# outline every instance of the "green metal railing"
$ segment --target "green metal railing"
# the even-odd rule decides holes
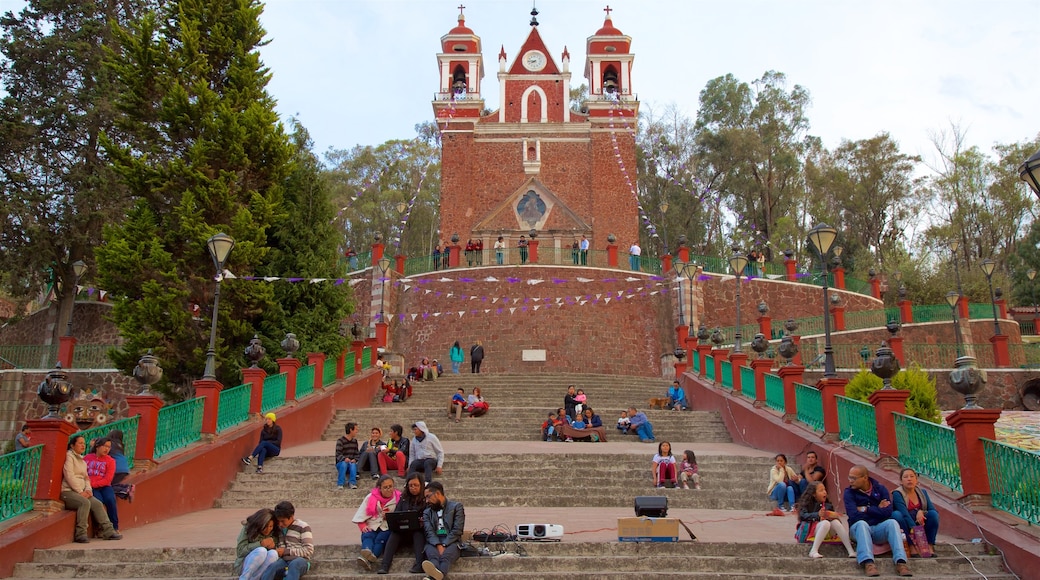
[[[721,383],[724,389],[733,390],[732,369],[732,363],[728,360],[722,360],[720,369],[721,375]]]
[[[52,369],[57,363],[58,345],[0,345],[0,368],[3,368],[3,361],[16,368],[25,369]]]
[[[218,433],[245,422],[248,420],[252,386],[251,382],[228,389],[222,390],[219,396],[217,420],[217,429]]]
[[[708,381],[714,383],[715,379],[715,371],[714,356],[710,355],[705,355],[705,376]]]
[[[300,400],[314,392],[315,370],[314,364],[302,367],[297,371],[296,392],[296,399]]]
[[[322,377],[322,386],[327,387],[336,381],[336,364],[338,359],[332,358],[326,358],[323,368]]]
[[[879,449],[878,444],[875,411],[872,405],[842,396],[837,396],[837,408],[839,424],[839,433],[840,439],[851,443],[876,454]]]
[[[988,303],[969,303],[968,305],[969,319],[985,319],[992,318],[992,305]]]
[[[1021,335],[1035,335],[1037,334],[1034,321],[1020,321],[1019,323]]]
[[[692,350],[692,367],[695,374],[700,374],[700,358],[699,354],[696,350]]]
[[[820,391],[813,387],[799,383],[795,383],[795,393],[797,412],[797,420],[808,426],[815,431],[822,431],[824,427],[822,396]]]
[[[284,372],[279,374],[270,376],[264,378],[261,408],[261,414],[265,414],[270,411],[284,405],[286,401],[287,376]]]
[[[901,466],[913,468],[917,473],[956,490],[962,490],[960,469],[958,461],[955,434],[954,429],[899,413],[894,413],[894,423],[899,455],[898,458]]]
[[[355,372],[356,362],[355,363],[356,353],[352,351],[350,351],[345,354],[344,378],[347,378],[353,376]]]
[[[740,366],[741,388],[741,394],[745,397],[751,400],[755,400],[755,377],[754,370],[748,366]]]
[[[441,256],[439,253],[435,263],[434,256],[430,255],[413,257],[406,258],[404,266],[404,276],[410,276],[420,274],[432,271],[441,267]]]
[[[981,437],[983,445],[990,487],[992,506],[1013,514],[1030,522],[1034,525],[1040,525],[1040,488],[1037,484],[1040,479],[1040,454]]]
[[[365,347],[362,349],[361,360],[361,369],[364,370],[371,368],[372,364],[372,347]]]
[[[0,522],[32,510],[34,504],[33,499],[38,483],[43,445],[38,445],[0,456]]]
[[[120,349],[119,345],[78,344],[73,351],[72,369],[113,369],[116,367],[109,358],[108,353],[112,350]]]
[[[339,259],[339,263],[340,267],[345,274],[348,274],[355,271],[359,271],[371,267],[372,251],[367,251],[362,253],[358,253],[354,259],[349,259],[344,256]]]
[[[75,433],[71,437],[82,435],[88,446],[88,450],[92,441],[98,438],[106,436],[114,430],[120,430],[123,434],[123,440],[124,454],[127,459],[130,468],[134,468],[134,460],[140,415],[125,418]]]
[[[201,438],[201,431],[205,398],[199,397],[161,408],[158,413],[155,447],[153,457],[157,459],[197,441]]]
[[[785,409],[784,398],[783,381],[779,376],[768,373],[764,375],[764,384],[766,393],[766,406],[771,409],[783,413]]]

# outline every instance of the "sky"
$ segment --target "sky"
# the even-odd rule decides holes
[[[634,61],[632,84],[645,112],[659,112],[674,104],[688,117],[696,118],[699,93],[709,80],[729,73],[748,83],[772,69],[786,74],[789,85],[799,84],[811,92],[810,133],[821,137],[829,149],[846,139],[865,139],[887,130],[906,153],[932,157],[931,135],[955,124],[967,133],[967,143],[988,151],[993,144],[1028,140],[1040,133],[1040,79],[1035,66],[1040,41],[1033,3],[1022,0],[873,0],[863,3],[844,0],[737,1],[611,0],[613,25],[632,38]],[[531,0],[268,0],[262,20],[271,41],[260,53],[273,74],[269,88],[283,116],[297,116],[311,132],[318,152],[414,137],[414,124],[432,119],[431,99],[438,88],[440,37],[457,24],[458,4],[465,4],[466,24],[481,38],[486,71],[482,88],[487,108],[498,109],[497,53],[504,45],[510,64],[529,31]],[[557,64],[565,45],[571,54],[572,86],[582,84],[586,41],[603,23],[606,0],[537,0],[539,31]]]

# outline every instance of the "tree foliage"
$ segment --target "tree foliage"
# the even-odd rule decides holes
[[[914,363],[908,368],[900,370],[892,379],[892,385],[894,389],[910,391],[910,395],[906,403],[906,414],[921,419],[936,423],[942,421],[937,399],[936,380]],[[883,388],[883,380],[864,368],[848,382],[846,389],[846,397],[866,402],[872,393]]]

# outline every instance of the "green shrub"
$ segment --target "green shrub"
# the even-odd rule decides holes
[[[892,382],[893,389],[910,390],[910,396],[906,404],[906,414],[921,419],[936,423],[941,423],[941,416],[937,401],[936,381],[916,363],[912,363],[909,368],[902,370],[893,377]],[[849,381],[846,387],[846,397],[866,402],[872,392],[883,388],[883,381],[868,370],[864,369]]]

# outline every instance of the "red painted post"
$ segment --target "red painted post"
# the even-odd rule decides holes
[[[817,387],[821,392],[821,396],[823,405],[824,421],[824,439],[831,441],[837,440],[840,432],[838,417],[836,396],[844,396],[845,392],[845,386],[849,383],[847,379],[835,377],[822,379],[817,383]]]
[[[677,380],[686,372],[687,366],[687,362],[681,362],[677,360],[673,365],[675,372],[675,376]]]
[[[355,355],[354,362],[355,368],[355,372],[361,372],[361,365],[362,353],[365,346],[365,341],[354,341],[352,344]]]
[[[893,389],[875,391],[867,399],[874,407],[879,449],[879,457],[883,459],[887,457],[898,459],[899,453],[894,423],[893,413],[906,413],[906,401],[910,395],[910,391]]]
[[[735,352],[730,354],[729,358],[731,365],[733,392],[734,395],[741,395],[743,387],[741,381],[741,367],[747,366],[748,356],[745,352]],[[750,384],[747,388],[751,388]]]
[[[833,269],[834,276],[834,280],[835,288],[843,290],[845,289],[845,270],[843,266],[838,266]]]
[[[539,241],[535,239],[530,240],[528,245],[529,249],[529,258],[528,263],[534,264],[538,262],[538,251]]]
[[[767,341],[768,340],[773,339],[772,338],[771,317],[762,315],[756,319],[759,324],[759,332],[763,334]]]
[[[249,408],[249,414],[253,415],[257,415],[261,413],[262,406],[263,384],[267,374],[262,368],[256,367],[252,367],[241,370],[244,383],[251,384],[251,392]]]
[[[196,397],[204,397],[204,409],[201,433],[206,434],[216,434],[217,430],[217,421],[219,409],[219,395],[223,388],[222,384],[215,379],[208,379],[204,378],[193,381],[193,385]]]
[[[913,323],[913,319],[912,302],[909,300],[899,300],[898,305],[900,310],[901,322],[903,324],[908,324]]]
[[[301,361],[295,358],[289,357],[287,358],[275,359],[279,367],[279,373],[286,373],[286,388],[285,401],[288,402],[296,400],[297,372],[302,365]]]
[[[677,251],[677,256],[679,260],[685,263],[689,262],[689,248],[686,246],[680,246]]]
[[[771,359],[755,359],[750,362],[755,374],[755,396],[754,407],[759,408],[765,405],[766,397],[764,379],[765,374],[771,370],[773,362]]]
[[[714,359],[714,370],[715,384],[720,385],[722,384],[722,363],[729,353],[729,349],[719,348],[712,348],[710,352]]]
[[[903,346],[903,337],[899,336],[893,336],[886,340],[895,357],[899,362],[901,368],[905,368],[906,364]]]
[[[346,355],[349,349],[344,349],[341,353],[336,360],[336,379],[341,380],[345,378],[345,373]]]
[[[386,348],[388,339],[388,324],[384,321],[380,321],[375,324],[376,332],[376,346],[382,348]]]
[[[947,417],[947,424],[954,429],[964,497],[971,496],[988,496],[991,494],[983,444],[980,438],[996,440],[994,425],[1001,415],[1001,411],[996,409],[960,409]],[[985,505],[989,504],[988,498],[978,498],[985,500]]]
[[[1034,318],[1033,321],[1033,334],[1036,335],[1040,335],[1040,318]]]
[[[323,387],[324,367],[326,363],[326,354],[320,352],[316,353],[307,353],[307,359],[308,365],[315,365],[314,380],[314,391],[320,391]]]
[[[371,265],[374,269],[378,269],[378,263],[380,259],[384,256],[385,245],[381,243],[374,243],[371,247]]]
[[[398,274],[404,276],[406,257],[407,256],[399,254],[395,256],[395,269]]]
[[[785,257],[784,261],[786,276],[787,281],[793,282],[797,281],[797,260],[794,258],[789,258]]]
[[[672,256],[669,254],[665,254],[661,259],[663,275],[667,276],[672,269]]]
[[[845,307],[839,305],[831,308],[831,312],[834,321],[835,331],[842,331],[846,330],[845,319]]]
[[[786,422],[794,422],[797,418],[797,407],[795,389],[795,383],[802,383],[804,379],[804,367],[799,365],[791,365],[781,366],[777,373],[783,381],[784,403],[784,411],[783,420]]]
[[[1008,319],[1007,308],[1007,303],[1005,299],[1002,298],[995,300],[998,309],[999,319]]]
[[[63,468],[68,447],[68,437],[78,431],[79,427],[60,419],[38,419],[26,421],[32,431],[32,445],[42,444],[41,457],[37,487],[34,491],[33,500],[40,502],[61,502],[60,494],[63,475]],[[46,507],[47,511],[57,511],[65,507],[56,503]]]
[[[456,245],[449,246],[449,268],[458,268],[460,265],[460,256],[461,248],[458,244],[454,244]]]
[[[993,345],[995,366],[998,368],[1005,368],[1010,367],[1010,359],[1007,335],[1000,334],[993,336],[989,339]]]
[[[158,413],[164,404],[159,396],[145,395],[126,396],[128,407],[127,416],[131,417],[136,415],[140,415],[138,429],[134,459],[154,463],[154,451],[157,435]]]
[[[611,268],[618,268],[618,246],[615,244],[608,244],[607,248],[608,266]]]
[[[792,335],[792,341],[795,345],[799,347],[795,355],[791,360],[791,363],[795,365],[802,365],[802,355],[800,345],[800,335]]]
[[[63,369],[71,369],[75,347],[78,341],[74,336],[61,336],[59,339],[58,362]]]
[[[880,300],[881,296],[880,283],[881,285],[880,279],[876,277],[870,279],[871,295],[874,298]]]
[[[689,326],[685,325],[677,325],[675,329],[676,331],[677,345],[683,349],[688,338]]]

